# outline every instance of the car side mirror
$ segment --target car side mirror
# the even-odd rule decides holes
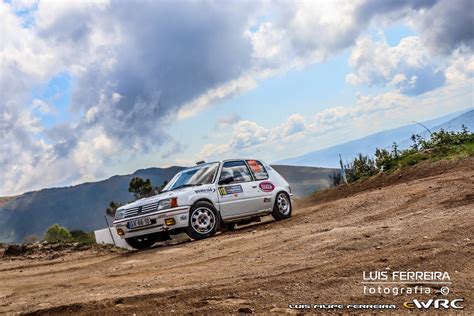
[[[233,176],[230,176],[226,177],[218,181],[218,184],[221,185],[227,184],[232,182],[234,181],[234,177]]]

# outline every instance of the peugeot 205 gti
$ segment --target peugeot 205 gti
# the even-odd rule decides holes
[[[271,214],[277,221],[290,218],[292,210],[291,198],[292,194],[288,183],[277,171],[267,164],[259,160],[249,159],[233,159],[208,163],[202,163],[177,173],[158,195],[149,198],[141,199],[118,208],[113,223],[118,234],[133,248],[140,249],[152,246],[155,242],[169,239],[170,234],[177,234],[184,231],[191,238],[197,240],[212,236],[219,230],[223,229],[232,230],[236,224],[242,225],[255,221],[260,221],[260,217]]]

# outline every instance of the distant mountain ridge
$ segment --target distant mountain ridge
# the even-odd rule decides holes
[[[167,168],[153,168],[137,170],[134,174],[114,176],[108,179],[96,182],[90,182],[68,187],[56,188],[49,188],[37,191],[29,192],[20,195],[0,206],[0,241],[20,241],[26,236],[32,234],[41,236],[49,225],[57,223],[73,229],[90,230],[105,226],[103,214],[110,201],[117,201],[126,202],[133,199],[132,194],[128,192],[128,185],[131,179],[136,176],[144,178],[149,178],[154,185],[159,185],[184,168],[175,166]]]
[[[421,125],[415,123],[412,124],[380,132],[352,141],[307,153],[303,155],[279,161],[275,164],[302,166],[309,166],[330,167],[337,168],[339,165],[339,154],[341,154],[344,162],[350,161],[360,153],[368,155],[373,155],[376,148],[391,148],[393,142],[397,142],[400,148],[406,148],[410,146],[411,142],[410,138],[412,134],[419,134],[423,137],[428,138],[429,132]],[[442,128],[451,131],[459,131],[464,123],[470,131],[474,131],[474,109],[470,109],[463,111],[454,113],[438,118],[421,123],[428,127],[432,132],[438,131]]]
[[[90,231],[105,227],[104,213],[106,208],[111,201],[125,202],[133,200],[133,195],[127,191],[130,180],[134,177],[148,178],[156,186],[161,185],[165,180],[169,180],[184,167],[174,166],[167,168],[150,168],[137,170],[132,174],[114,176],[108,179],[96,182],[90,182],[68,187],[51,188],[30,192],[14,197],[5,198],[0,206],[0,242],[19,242],[29,235],[37,235],[40,239],[50,225],[57,223],[70,229],[80,229],[86,231]],[[282,166],[272,166],[287,179],[296,195],[301,196],[329,186],[329,177],[335,169],[306,167]]]

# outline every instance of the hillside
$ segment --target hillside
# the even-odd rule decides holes
[[[121,253],[92,250],[56,252],[56,256],[5,256],[0,259],[2,278],[0,313],[33,312],[37,315],[74,313],[95,314],[171,313],[222,314],[245,312],[266,313],[295,313],[288,309],[288,304],[302,303],[315,304],[379,304],[396,304],[399,315],[406,313],[402,302],[416,298],[422,300],[437,298],[453,299],[463,297],[464,314],[473,314],[474,274],[472,268],[474,224],[474,157],[461,160],[440,161],[433,163],[423,162],[402,172],[383,177],[375,177],[353,186],[345,186],[306,198],[295,210],[292,218],[281,222],[267,221],[201,241],[179,243],[169,246],[156,246],[150,250]],[[416,284],[430,291],[430,294],[397,295],[364,294],[362,280],[363,271],[447,271],[451,277],[450,292],[446,297],[439,294],[440,285]],[[351,310],[354,314],[369,311]],[[399,284],[404,288],[410,284]]]
[[[128,191],[128,185],[132,177],[137,176],[144,178],[150,178],[153,183],[158,185],[169,179],[183,167],[171,167],[169,168],[152,168],[139,170],[132,174],[112,177],[106,180],[81,184],[69,187],[44,189],[39,191],[29,192],[16,197],[0,207],[0,241],[20,241],[27,236],[33,234],[41,237],[52,223],[58,223],[71,229],[80,229],[88,231],[104,227],[104,210],[110,201],[128,201],[132,199],[132,195]]]
[[[43,236],[49,226],[53,223],[57,223],[70,229],[80,229],[86,231],[90,231],[105,227],[104,212],[110,201],[128,202],[134,198],[128,191],[128,184],[133,177],[149,178],[154,185],[162,184],[165,180],[169,180],[184,167],[171,167],[169,168],[154,168],[142,169],[128,175],[114,176],[104,181],[86,183],[70,187],[45,189],[38,191],[26,193],[9,200],[4,204],[0,206],[0,242],[19,242],[29,235]],[[324,168],[281,166],[274,166],[289,182],[296,196],[302,196],[313,192],[317,189],[329,187],[329,176],[335,170]]]
[[[376,133],[362,138],[327,148],[308,153],[301,156],[285,159],[276,163],[286,165],[311,166],[338,167],[339,163],[339,154],[342,155],[344,162],[350,161],[360,153],[373,155],[376,148],[391,148],[394,141],[402,148],[408,148],[411,144],[410,136],[414,134],[419,134],[425,137],[429,136],[427,131],[423,127],[418,124],[412,124]],[[421,123],[430,128],[432,132],[438,131],[442,128],[451,131],[459,131],[463,124],[467,126],[469,130],[474,131],[474,110],[472,109],[460,113],[452,114]]]
[[[15,198],[15,196],[7,196],[5,197],[0,197],[0,206],[1,206],[7,203]]]
[[[314,192],[330,186],[329,176],[338,171],[337,169],[329,168],[308,167],[298,166],[274,165],[272,166],[289,182],[292,191],[297,198],[305,196]]]

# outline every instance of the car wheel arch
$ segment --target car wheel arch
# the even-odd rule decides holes
[[[290,201],[291,203],[291,198],[289,193],[285,190],[281,188],[279,190],[275,190],[275,194],[272,196],[273,200],[276,200],[276,197],[281,193],[285,194]]]
[[[199,202],[205,202],[209,203],[217,210],[218,210],[218,206],[217,208],[216,206],[210,199],[206,198],[200,198],[198,199],[194,201],[193,201],[191,205],[193,205]]]
[[[290,195],[286,190],[280,189],[275,196],[276,196],[281,193],[284,193],[289,199],[290,197]]]

